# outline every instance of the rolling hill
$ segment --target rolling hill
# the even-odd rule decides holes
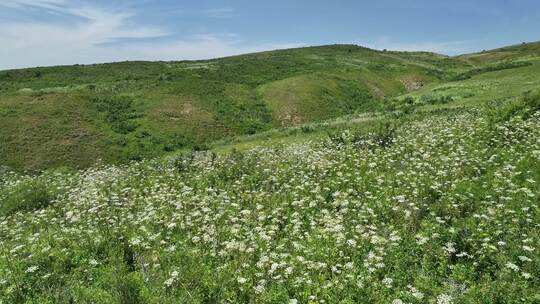
[[[424,52],[403,52],[377,51],[353,45],[336,45],[272,51],[211,60],[166,62],[124,62],[105,64],[49,67],[0,71],[0,164],[18,170],[39,170],[62,166],[84,168],[100,162],[113,163],[149,158],[184,149],[206,150],[211,142],[265,131],[327,120],[353,113],[380,112],[406,103],[435,104],[451,100],[457,104],[481,101],[490,98],[496,91],[510,97],[538,85],[540,47],[538,42],[456,57],[450,57]]]
[[[321,303],[415,303],[537,303],[540,298],[540,207],[540,91],[491,107],[448,108],[438,104],[418,107],[416,111],[379,115],[354,115],[329,121],[244,136],[234,147],[253,141],[253,147],[221,154],[205,150],[119,165],[101,165],[82,170],[49,170],[38,175],[0,172],[0,302],[9,303]]]
[[[40,68],[0,72],[0,303],[417,303],[538,303],[540,299],[540,50],[538,42],[454,57],[421,52],[383,52],[343,45],[284,50],[195,62],[126,62],[101,65]]]

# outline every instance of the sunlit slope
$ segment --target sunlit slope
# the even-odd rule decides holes
[[[0,71],[0,164],[11,168],[37,170],[60,166],[86,167],[100,161],[107,163],[150,158],[181,149],[204,149],[213,141],[285,127],[331,119],[353,113],[391,111],[409,96],[414,98],[414,104],[433,104],[452,102],[459,104],[476,103],[490,99],[509,98],[538,86],[539,43],[532,43],[455,57],[450,57],[427,52],[405,52],[377,51],[352,45],[338,45],[292,49],[257,53],[211,60],[166,62],[126,62],[92,65],[63,66]]]
[[[537,303],[540,298],[540,208],[540,92],[499,104],[498,108],[472,107],[464,109],[403,112],[364,122],[353,120],[328,126],[324,137],[216,154],[209,152],[193,152],[123,165],[104,165],[82,170],[56,170],[37,175],[0,172],[0,302],[7,303],[411,303]]]
[[[0,156],[0,163],[14,168],[39,169],[62,165],[85,167],[100,159],[106,162],[112,162],[151,157],[186,147],[204,148],[206,142],[227,137],[258,132],[284,125],[291,125],[335,117],[354,112],[380,109],[384,99],[418,88],[426,84],[440,81],[442,74],[440,68],[430,62],[440,57],[433,54],[379,52],[351,45],[335,45],[266,52],[205,61],[159,62],[128,62],[94,65],[63,66],[5,71],[0,72]]]
[[[466,60],[472,63],[479,64],[501,60],[507,60],[524,59],[522,60],[532,59],[540,57],[540,42],[534,42],[532,43],[524,43],[500,48],[488,51],[484,51],[479,53],[468,54],[458,57],[458,58]]]
[[[471,66],[467,69],[457,68],[448,70],[450,75],[446,81],[429,84],[418,90],[401,96],[399,99],[403,100],[412,96],[415,105],[437,105],[442,103],[452,103],[456,105],[470,105],[495,100],[513,99],[525,92],[536,90],[540,87],[540,43],[529,43],[479,53],[460,56],[455,58]]]

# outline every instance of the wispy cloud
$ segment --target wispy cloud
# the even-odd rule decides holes
[[[80,19],[77,23],[73,21],[64,23],[26,20],[22,21],[0,22],[0,41],[15,48],[24,48],[56,45],[60,48],[65,46],[76,47],[86,47],[114,41],[118,39],[131,38],[136,39],[162,37],[168,34],[165,30],[157,27],[147,26],[137,26],[129,23],[129,19],[135,15],[132,13],[120,12],[93,6],[74,6],[64,0],[4,0],[0,5],[7,6],[18,9],[36,8],[50,11],[67,16],[76,17]]]
[[[233,8],[228,7],[224,8],[206,9],[203,10],[197,11],[194,12],[203,15],[207,17],[218,18],[230,18],[234,16],[235,11]]]
[[[383,36],[374,41],[366,41],[359,43],[362,45],[371,48],[380,50],[385,49],[397,51],[425,51],[449,55],[453,55],[461,53],[466,53],[472,51],[471,46],[471,41],[437,41],[415,42],[413,43],[396,41],[387,36]]]
[[[90,63],[129,60],[159,60],[202,59],[240,54],[250,52],[299,46],[299,44],[260,44],[246,43],[236,34],[202,34],[179,38],[162,27],[135,23],[136,11],[115,10],[87,3],[75,5],[69,0],[2,0],[0,6],[18,10],[39,10],[63,16],[67,19],[59,22],[57,18],[51,18],[51,21],[36,20],[0,21],[0,69],[63,64]],[[199,11],[208,16],[225,16],[234,12],[231,8]]]
[[[66,6],[68,2],[64,0],[4,0],[0,5],[1,6],[15,8],[39,8],[51,10],[61,10],[62,6]]]

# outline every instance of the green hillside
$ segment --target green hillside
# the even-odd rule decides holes
[[[128,62],[83,66],[68,66],[27,69],[0,72],[0,140],[4,143],[0,148],[0,163],[19,169],[39,169],[62,165],[86,167],[100,159],[107,163],[145,158],[184,148],[203,148],[207,142],[237,135],[255,133],[277,127],[331,118],[354,112],[381,109],[383,98],[407,92],[404,83],[427,83],[438,81],[441,76],[436,66],[428,63],[436,55],[385,54],[356,46],[338,45],[267,52],[213,60],[173,62]]]
[[[212,60],[167,62],[124,62],[107,64],[67,66],[0,71],[0,165],[20,170],[40,170],[52,167],[67,166],[82,168],[98,163],[115,163],[154,157],[175,151],[207,149],[213,142],[285,127],[326,120],[349,114],[391,110],[403,104],[404,94],[410,93],[415,99],[414,104],[439,103],[441,94],[456,102],[486,99],[496,90],[510,96],[537,85],[539,44],[528,44],[458,57],[449,57],[423,52],[382,52],[351,45],[339,45],[303,48],[258,53]]]
[[[307,303],[537,303],[540,298],[540,208],[540,92],[486,107],[474,106],[464,109],[418,108],[418,112],[396,113],[385,117],[357,116],[276,131],[283,141],[218,155],[210,152],[197,152],[117,166],[99,166],[84,170],[57,170],[34,176],[0,171],[0,303]]]
[[[129,62],[95,65],[0,71],[0,303],[348,303],[415,304],[540,303],[540,42],[453,57],[421,52],[376,51],[349,45],[324,46],[259,53],[213,60],[181,62]]]

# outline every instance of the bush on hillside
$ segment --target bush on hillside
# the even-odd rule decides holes
[[[412,96],[408,96],[404,98],[403,101],[404,104],[411,105],[415,103],[415,98],[411,97]]]
[[[167,152],[171,152],[189,145],[192,143],[190,139],[180,134],[176,134],[178,135],[175,135],[170,138],[165,139],[165,144],[164,142],[163,150]]]
[[[534,113],[540,110],[540,90],[538,91],[525,93],[521,98],[516,99],[509,103],[505,105],[501,106],[496,103],[489,104],[487,113],[488,119],[491,124],[494,124],[510,120],[513,117],[519,116],[523,119],[527,119]]]
[[[47,207],[52,203],[56,195],[52,190],[48,188],[46,184],[38,181],[31,181],[29,182],[23,182],[6,192],[2,193],[0,196],[5,198],[0,205],[0,216],[6,216],[20,211],[25,212],[37,210]]]
[[[364,129],[360,129],[352,132],[349,131],[332,133],[328,133],[329,144],[332,146],[338,146],[352,144],[361,149],[367,149],[384,148],[390,146],[394,141],[396,134],[396,130],[400,123],[400,119],[394,119],[392,120],[384,120]]]
[[[301,128],[302,133],[311,133],[315,131],[315,130],[314,126],[310,125],[303,125]]]
[[[111,127],[112,130],[117,133],[124,134],[131,133],[138,127],[138,123],[134,119],[139,116],[136,112],[133,106],[133,99],[128,96],[99,96],[92,99],[97,109],[97,110],[105,114],[107,122]]]
[[[454,100],[452,96],[445,95],[437,96],[427,95],[425,95],[421,97],[421,102],[424,103],[433,105],[436,104],[446,104],[453,101]]]
[[[383,121],[377,124],[369,130],[367,135],[358,134],[361,135],[355,138],[354,142],[362,146],[364,142],[374,142],[376,146],[381,147],[386,147],[392,144],[394,140],[398,123],[397,121],[390,120],[386,121]]]

